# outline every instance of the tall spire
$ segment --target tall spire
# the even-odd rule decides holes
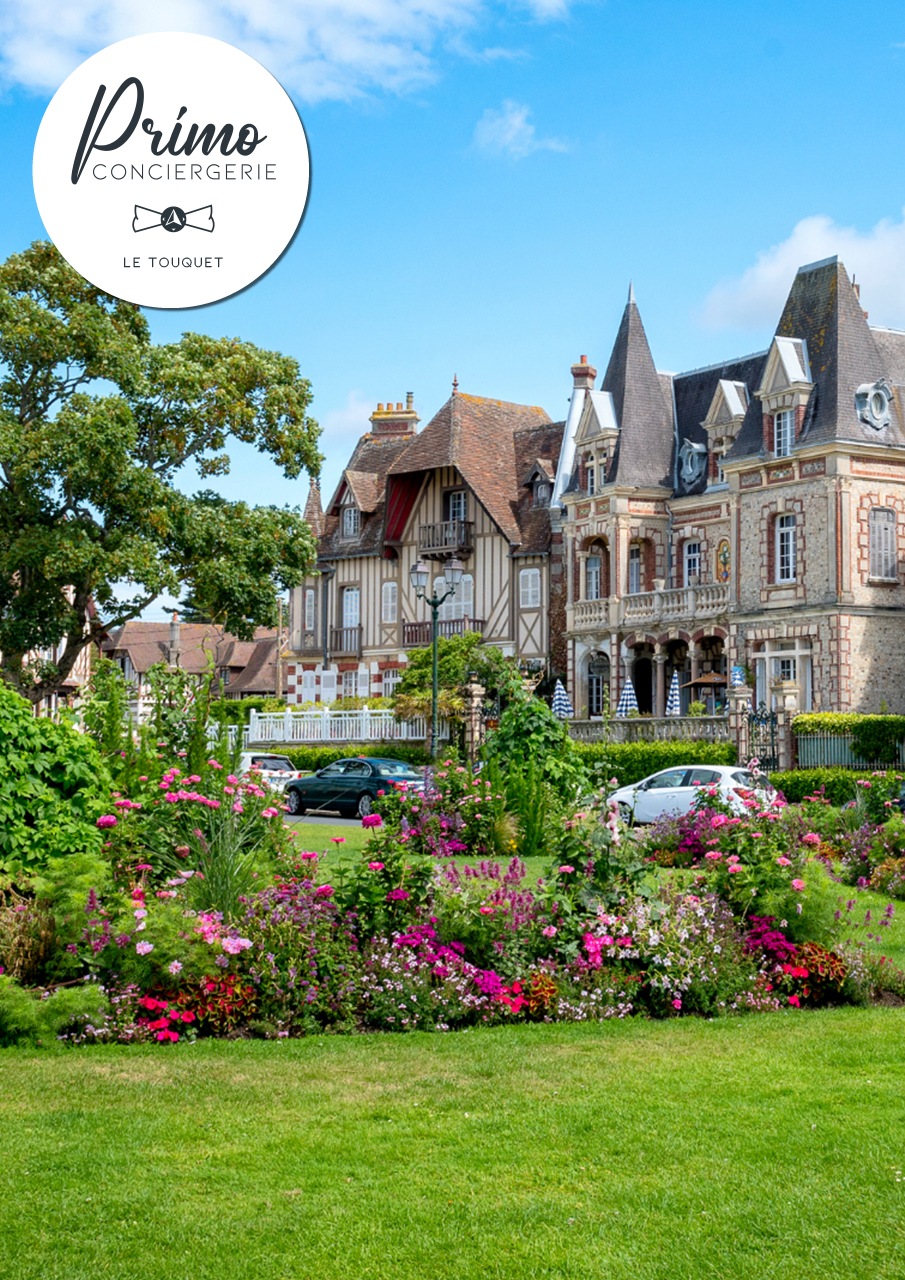
[[[631,284],[629,295],[601,388],[612,395],[614,411],[620,432],[616,455],[608,478],[631,485],[672,487],[671,470],[674,431],[671,405],[655,367]]]
[[[629,290],[627,302],[628,305],[636,304],[636,300],[633,285],[633,281],[630,280]]]

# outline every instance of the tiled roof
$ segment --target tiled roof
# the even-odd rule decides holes
[[[323,532],[323,516],[319,480],[312,478],[303,515],[316,539]]]
[[[328,559],[379,554],[382,544],[386,477],[394,461],[402,455],[414,440],[411,434],[377,437],[368,432],[358,442],[338,487],[326,510],[319,545],[319,556]],[[359,535],[353,538],[342,537],[338,517],[340,501],[346,485],[350,488],[362,513]]]
[[[383,488],[382,478],[375,473],[348,469],[343,473],[357,505],[362,513],[370,514],[374,512],[382,496]]]
[[[548,478],[552,480],[555,474],[555,463],[551,460],[557,457],[561,448],[565,422],[553,423],[547,422],[540,425],[523,427],[516,431],[513,436],[516,472],[523,479],[535,465],[543,467]],[[533,492],[521,485],[517,493],[514,512],[520,535],[519,554],[541,554],[549,551],[550,537],[550,511],[548,506],[532,506]]]
[[[207,671],[211,657],[216,667],[243,668],[249,660],[258,641],[275,637],[275,632],[265,628],[258,628],[254,641],[248,642],[240,641],[214,624],[190,624],[182,623],[179,630],[180,667],[196,675]],[[102,648],[104,655],[127,654],[135,670],[143,675],[154,663],[167,662],[171,624],[133,620],[115,630]]]
[[[455,466],[511,544],[521,543],[521,535],[517,515],[520,475],[517,468],[515,434],[550,425],[550,419],[543,409],[453,391],[452,396],[389,469],[390,476],[429,471],[445,466]],[[548,450],[532,447],[534,456]]]
[[[253,647],[253,651],[247,664],[239,675],[230,681],[226,691],[231,695],[241,694],[245,696],[258,695],[274,695],[276,688],[276,636],[258,641]],[[284,665],[282,696],[286,695],[286,669]]]

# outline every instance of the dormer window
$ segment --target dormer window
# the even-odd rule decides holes
[[[535,484],[534,499],[534,504],[538,506],[548,506],[551,494],[551,487],[548,481],[542,481]]]
[[[343,508],[342,515],[342,536],[349,538],[358,536],[360,529],[360,512],[358,508],[354,506],[348,506]]]
[[[794,420],[793,411],[789,409],[777,411],[774,417],[774,453],[777,458],[786,457],[791,454],[794,441]]]

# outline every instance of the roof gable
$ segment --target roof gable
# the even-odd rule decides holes
[[[579,443],[609,432],[615,432],[619,430],[612,393],[605,391],[588,391],[585,397],[576,438]]]
[[[747,411],[749,400],[746,383],[720,378],[716,386],[711,404],[703,423],[705,429],[709,429],[741,422]]]
[[[761,399],[794,388],[802,388],[813,386],[810,374],[810,366],[807,353],[807,345],[806,340],[775,336],[769,351],[762,380],[754,393]]]

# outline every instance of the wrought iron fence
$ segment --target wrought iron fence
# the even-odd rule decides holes
[[[796,735],[797,747],[797,764],[800,769],[827,767],[866,770],[873,769],[878,770],[905,767],[905,743],[898,743],[896,758],[892,761],[865,760],[853,750],[853,739],[851,734],[812,733]]]

